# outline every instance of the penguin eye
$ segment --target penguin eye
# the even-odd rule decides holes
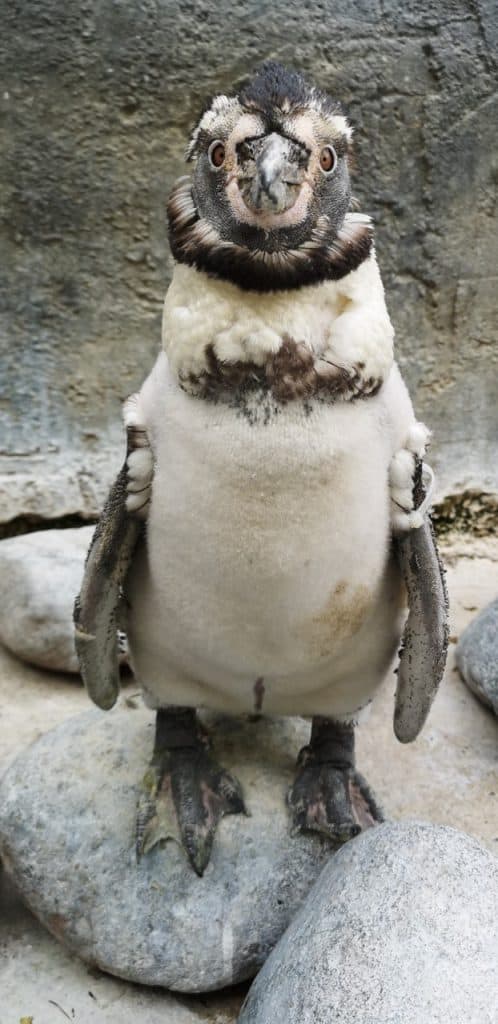
[[[216,169],[222,168],[225,158],[225,145],[219,140],[215,140],[210,145],[208,151],[208,157],[212,166]]]
[[[320,157],[320,167],[325,174],[331,174],[335,169],[337,162],[337,155],[333,147],[328,145],[321,150]]]

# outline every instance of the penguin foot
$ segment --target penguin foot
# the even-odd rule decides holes
[[[338,845],[346,842],[357,835],[363,830],[383,821],[383,816],[365,780],[354,768],[354,726],[314,718],[310,745],[302,749],[298,757],[296,778],[288,796],[288,803],[293,815],[294,827],[300,831],[312,831],[321,833]]]
[[[195,872],[201,877],[209,862],[215,834],[220,819],[226,814],[247,813],[240,784],[230,773],[218,765],[210,751],[209,741],[196,719],[195,711],[188,709],[171,709],[158,712],[154,753],[151,764],[143,780],[138,806],[136,840],[137,857],[141,857],[163,840],[174,839],[183,847]]]

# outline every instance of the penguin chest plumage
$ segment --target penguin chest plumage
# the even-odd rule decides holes
[[[135,671],[155,702],[206,704],[228,710],[264,710],[284,713],[330,711],[331,702],[342,713],[355,710],[385,670],[396,644],[400,598],[398,578],[389,561],[389,512],[387,470],[391,451],[382,423],[384,402],[381,395],[357,403],[293,402],[280,406],[256,391],[244,403],[201,400],[183,392],[162,354],[143,392],[142,401],[155,459],[153,490],[145,544],[131,574],[127,594],[130,606],[129,635]]]

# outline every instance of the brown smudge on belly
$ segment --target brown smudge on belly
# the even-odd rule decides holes
[[[354,636],[362,626],[373,604],[374,594],[372,589],[364,584],[349,588],[346,581],[338,581],[322,610],[298,627],[298,634],[307,645],[310,655],[319,659],[333,657],[344,640]]]

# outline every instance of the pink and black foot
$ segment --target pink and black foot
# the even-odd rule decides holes
[[[313,720],[310,742],[299,754],[295,781],[289,793],[288,802],[293,815],[294,824],[297,830],[319,832],[337,844],[345,843],[363,830],[383,821],[383,815],[365,780],[355,769],[354,744],[354,726],[315,716]]]
[[[143,780],[138,806],[136,841],[137,856],[141,857],[163,840],[174,839],[183,847],[195,872],[201,877],[209,862],[215,834],[220,819],[227,814],[245,814],[246,810],[240,783],[216,762],[211,752],[208,736],[198,721],[195,710],[188,708],[168,708],[157,712],[154,752],[150,766]]]

